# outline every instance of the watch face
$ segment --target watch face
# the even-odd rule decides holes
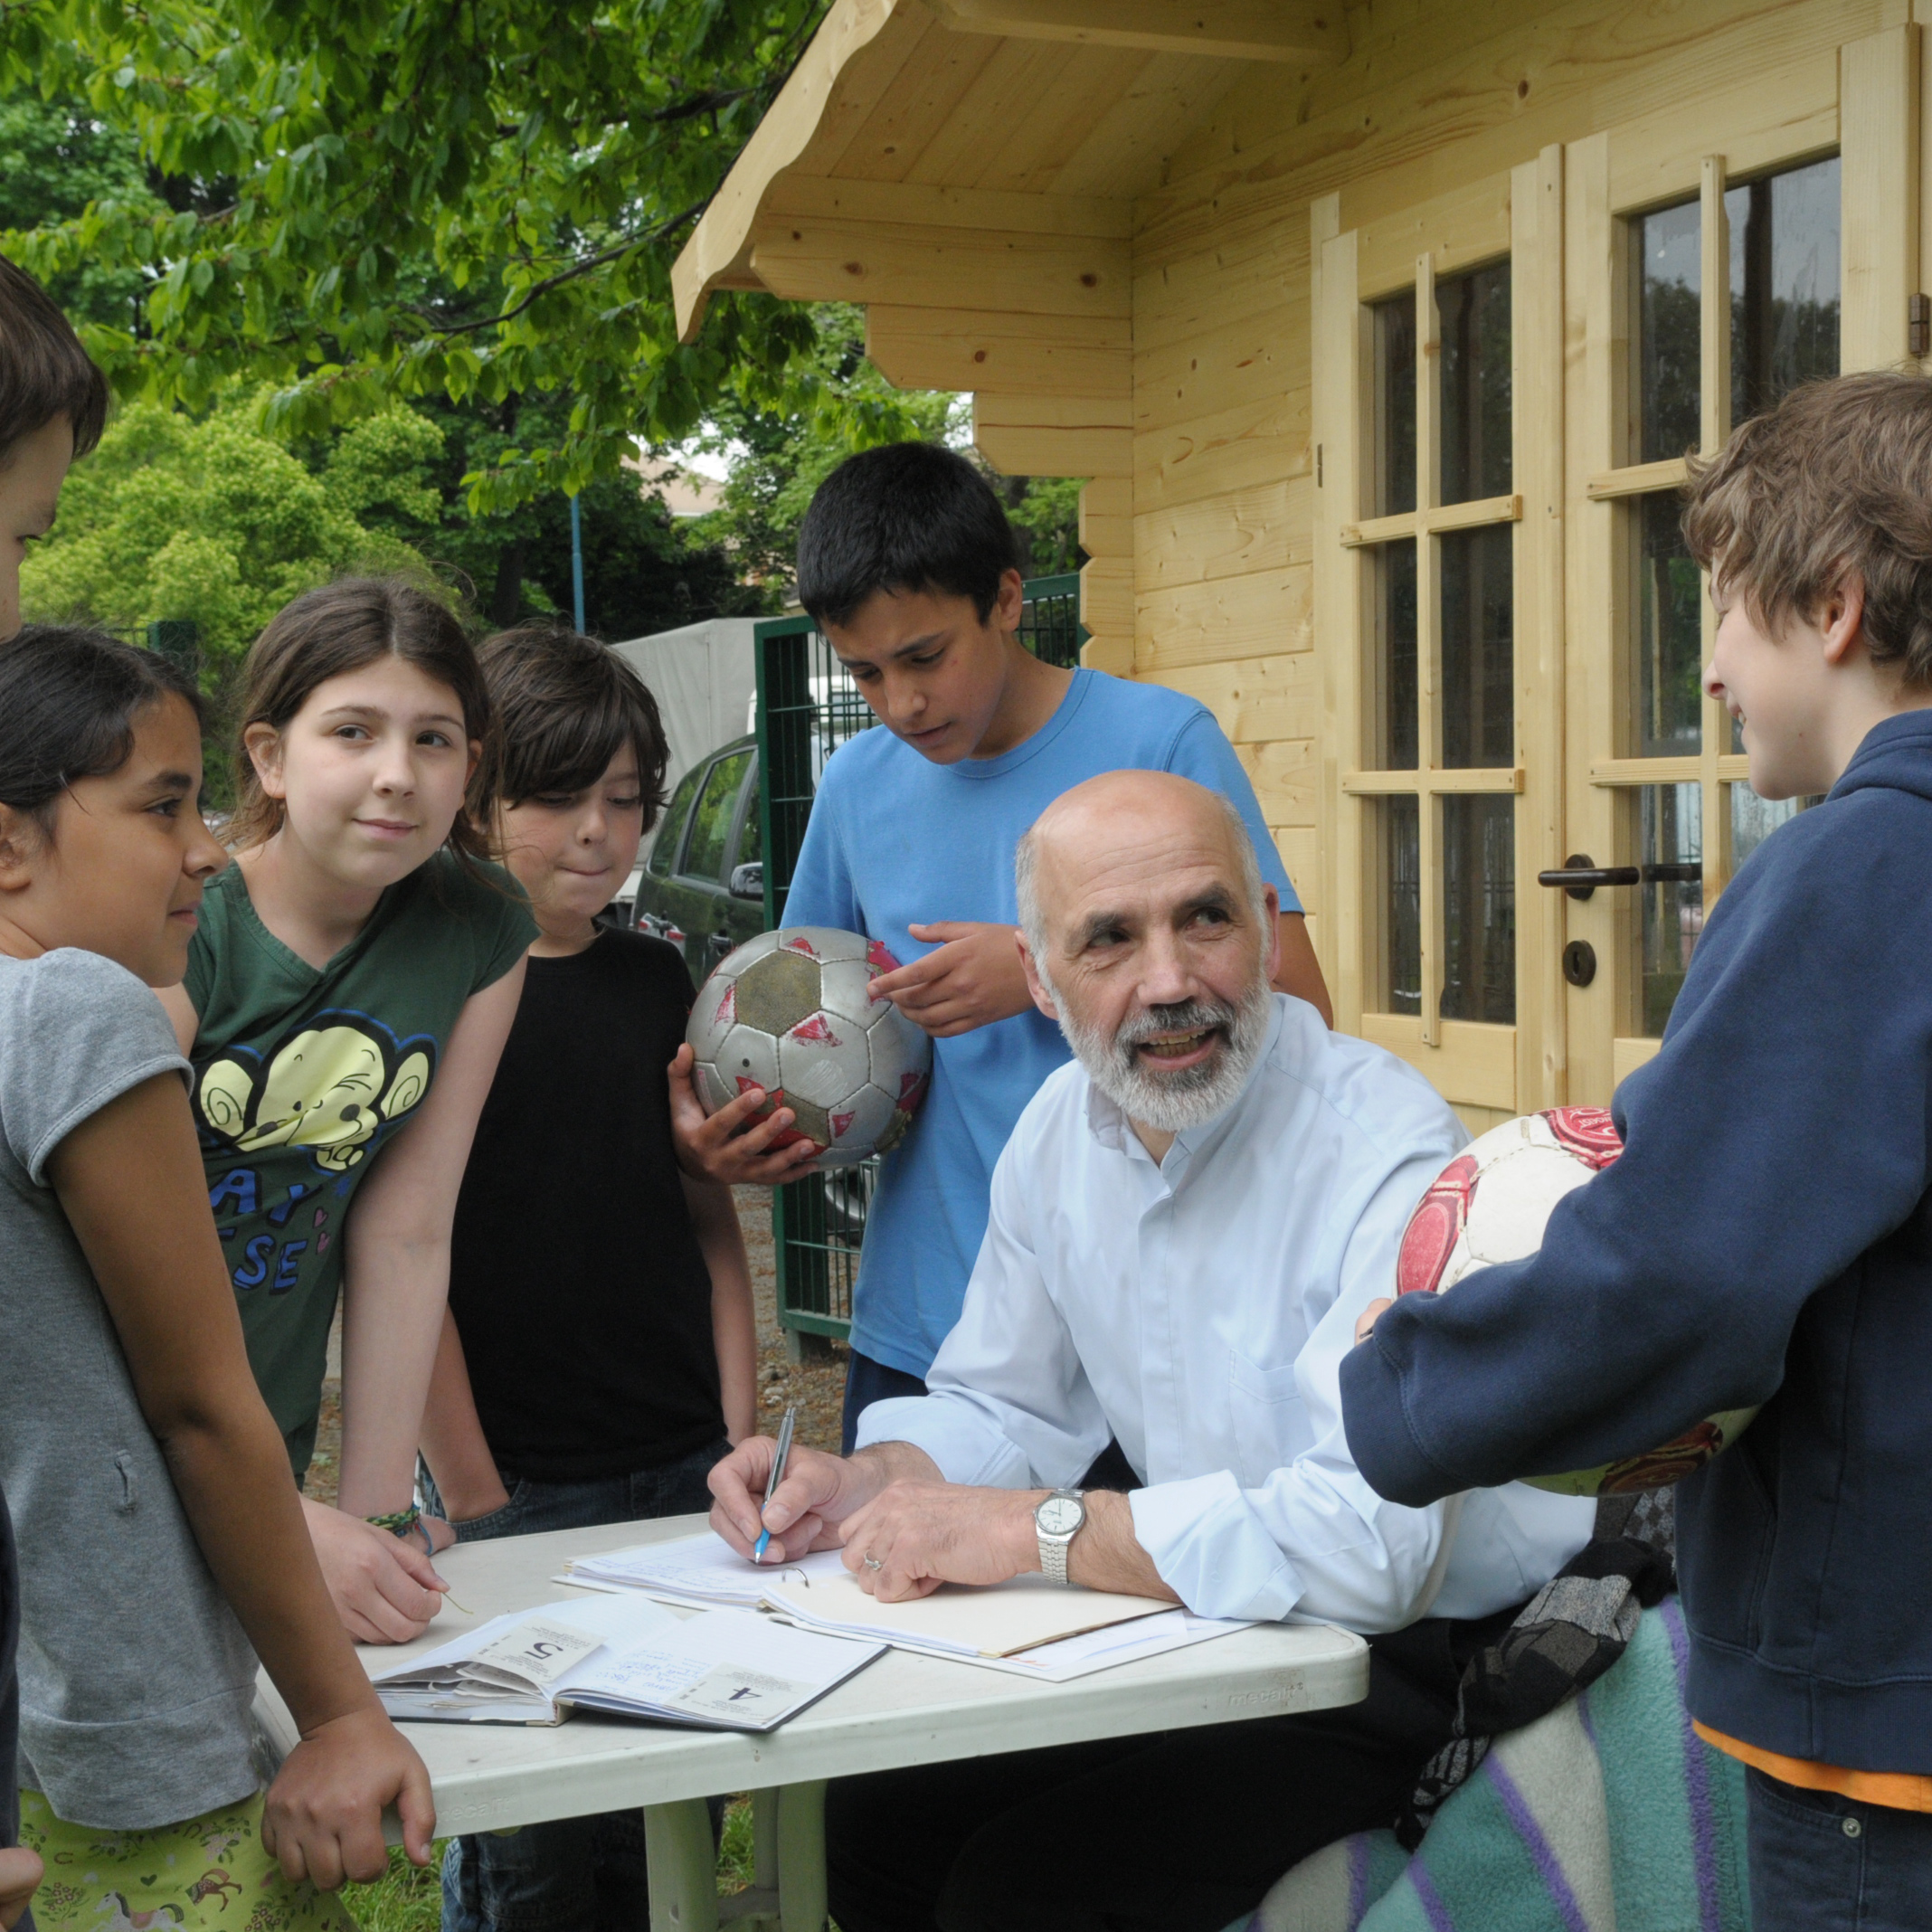
[[[1079,1529],[1084,1519],[1084,1505],[1075,1499],[1061,1496],[1050,1496],[1038,1506],[1035,1515],[1040,1530],[1050,1536],[1070,1535]]]

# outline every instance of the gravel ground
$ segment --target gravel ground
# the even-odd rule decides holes
[[[801,1444],[837,1452],[847,1355],[843,1343],[831,1343],[831,1357],[799,1364],[789,1361],[777,1317],[769,1191],[756,1187],[734,1190],[752,1272],[759,1344],[759,1425],[761,1433],[774,1434],[787,1402],[800,1406],[796,1439]],[[325,1382],[316,1454],[307,1485],[308,1494],[330,1504],[336,1500],[341,1436],[338,1318],[336,1331],[331,1339],[329,1379]]]

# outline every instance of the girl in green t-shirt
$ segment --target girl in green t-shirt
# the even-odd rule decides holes
[[[300,1479],[313,1450],[336,1291],[343,1293],[343,1451],[337,1510],[305,1501],[309,1529],[345,1625],[363,1641],[407,1642],[427,1625],[442,1586],[429,1559],[450,1533],[412,1503],[419,1428],[446,1302],[451,1219],[469,1143],[518,1002],[534,923],[514,883],[481,858],[497,768],[488,696],[471,646],[449,610],[405,582],[352,578],[303,595],[270,620],[243,665],[237,811],[228,835],[237,862],[211,883],[183,985],[164,997],[194,1073],[194,1102],[209,1192],[255,1374]]]

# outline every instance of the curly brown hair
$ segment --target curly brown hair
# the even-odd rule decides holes
[[[278,612],[250,648],[242,670],[236,769],[236,807],[227,838],[238,849],[262,843],[281,827],[282,807],[264,792],[245,746],[245,733],[258,723],[282,732],[321,684],[393,654],[457,696],[468,735],[483,748],[446,843],[459,857],[476,861],[488,857],[486,832],[497,799],[501,753],[491,703],[476,652],[456,615],[430,592],[404,579],[352,576],[304,593]]]
[[[1684,531],[1690,554],[1775,637],[1793,617],[1808,621],[1848,575],[1861,579],[1864,592],[1863,636],[1874,664],[1899,666],[1908,687],[1932,686],[1932,378],[1889,372],[1866,372],[1800,385],[1771,409],[1739,426],[1716,458],[1692,460]]]

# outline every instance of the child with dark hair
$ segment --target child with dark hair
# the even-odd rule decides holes
[[[33,627],[0,649],[0,1354],[9,1376],[0,1411],[0,1469],[18,1515],[24,1605],[20,1738],[22,1833],[53,1877],[41,1893],[42,1932],[127,1925],[215,1927],[232,1896],[284,1932],[353,1932],[333,1889],[384,1870],[382,1808],[399,1801],[410,1852],[426,1863],[433,1822],[427,1773],[382,1711],[337,1623],[290,1486],[279,1434],[253,1384],[219,1242],[207,1213],[181,1056],[152,991],[181,979],[207,881],[229,863],[196,809],[203,760],[197,697],[168,661],[86,630]],[[302,1738],[263,1798],[250,1738],[258,1655],[288,1700]]]
[[[1932,1454],[1932,380],[1871,372],[1796,389],[1694,471],[1685,531],[1720,620],[1704,685],[1741,725],[1753,790],[1771,800],[1828,793],[1754,851],[1709,914],[1657,1056],[1617,1090],[1622,1157],[1556,1206],[1538,1255],[1387,1306],[1340,1371],[1347,1436],[1359,1468],[1382,1494],[1403,1504],[1643,1452],[1716,1411],[1765,1406],[1751,1427],[1677,1490],[1678,1560],[1690,1644],[1687,1699],[1701,1736],[1749,1766],[1751,1887],[1756,1932],[1921,1932],[1932,1920],[1932,1544],[1924,1486]]]
[[[298,596],[266,626],[242,667],[235,863],[211,884],[183,983],[164,995],[194,1073],[194,1101],[210,1197],[256,1375],[300,1481],[312,1455],[337,1291],[344,1300],[342,1462],[336,1510],[305,1501],[310,1530],[346,1628],[364,1642],[405,1642],[427,1627],[443,1587],[429,1559],[447,1530],[419,1515],[412,1493],[420,1426],[446,1304],[450,1226],[469,1142],[521,990],[524,952],[536,930],[516,885],[481,857],[496,787],[497,736],[476,653],[453,613],[431,592],[402,581],[350,578]]]
[[[53,522],[59,492],[71,461],[91,450],[103,431],[108,401],[107,383],[61,311],[29,276],[0,256],[0,643],[19,630],[19,571],[29,544],[46,535]],[[14,1533],[5,1494],[0,1492],[0,1927],[33,1927],[26,1905],[42,1875],[38,1856],[16,1846],[17,1815],[14,1769],[18,1718],[15,1663],[20,1618]]]
[[[749,1273],[729,1189],[685,1178],[676,1159],[664,1070],[681,1043],[695,992],[679,950],[658,939],[599,926],[661,803],[667,747],[654,699],[627,664],[601,643],[564,630],[522,630],[489,639],[479,656],[506,753],[494,836],[504,863],[526,892],[540,930],[512,1028],[477,1130],[455,1217],[449,1319],[425,1423],[426,1499],[439,1499],[460,1541],[706,1511],[708,1472],[753,1426],[756,1352]],[[649,1918],[641,1819],[635,1809],[452,1842],[444,1862],[444,1932],[542,1926],[545,1932],[591,1932]]]
[[[1332,1017],[1300,907],[1241,762],[1204,706],[1168,688],[1043,663],[1019,641],[1023,589],[1013,531],[989,482],[966,457],[916,441],[876,449],[847,460],[820,485],[800,529],[799,592],[886,729],[858,733],[826,765],[784,910],[785,922],[863,931],[904,963],[873,987],[934,1037],[933,1084],[908,1140],[886,1162],[868,1217],[854,1302],[845,1427],[848,1453],[858,1414],[872,1399],[923,1393],[925,1370],[957,1317],[987,1223],[991,1170],[1022,1108],[1069,1052],[1058,1028],[1037,1013],[1028,992],[1017,938],[1014,862],[1018,840],[1056,796],[1096,774],[1126,768],[1176,772],[1229,799],[1241,813],[1281,903],[1282,971],[1274,984]],[[687,1055],[673,1075],[688,1163],[717,1179],[771,1182],[793,1178],[814,1151],[808,1141],[771,1151],[794,1116],[785,1108],[748,1127],[763,1096],[753,1089],[706,1121],[689,1088]]]

